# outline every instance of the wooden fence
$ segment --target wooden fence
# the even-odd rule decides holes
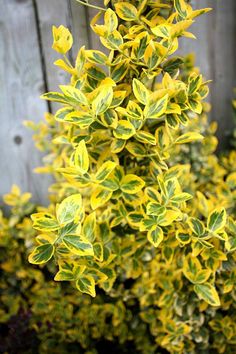
[[[0,196],[9,191],[13,183],[18,184],[23,190],[32,192],[35,201],[45,203],[47,194],[47,188],[50,183],[50,177],[43,175],[37,175],[32,172],[34,167],[41,165],[41,154],[35,150],[31,137],[31,133],[22,124],[22,120],[29,120],[40,121],[46,111],[55,109],[46,102],[39,99],[39,95],[48,90],[56,90],[58,85],[67,82],[67,78],[64,73],[53,66],[53,62],[59,57],[52,49],[51,26],[62,24],[70,28],[74,35],[75,43],[71,55],[73,60],[80,46],[84,45],[88,48],[99,48],[100,44],[89,28],[89,23],[94,14],[94,11],[80,5],[74,0],[0,0],[0,82],[1,86],[0,103],[0,117],[1,121],[0,138],[1,147],[0,164],[1,177],[0,184]],[[232,97],[233,88],[236,84],[235,60],[236,56],[236,0],[195,0],[191,2],[195,8],[204,7],[213,7],[212,13],[204,16],[196,21],[193,27],[193,31],[199,40],[182,39],[180,53],[186,53],[194,51],[196,55],[196,61],[207,79],[212,79],[211,92],[209,99],[213,106],[211,118],[219,122],[219,136],[224,140],[225,133],[233,127],[230,102]],[[93,2],[98,4],[103,2],[97,0]]]

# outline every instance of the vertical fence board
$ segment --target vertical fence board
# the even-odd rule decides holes
[[[36,3],[38,15],[40,36],[41,37],[42,53],[44,59],[45,67],[46,81],[47,91],[58,91],[58,85],[64,84],[68,81],[68,77],[67,73],[58,67],[53,64],[55,60],[61,58],[60,54],[56,52],[52,49],[52,45],[53,41],[52,36],[52,27],[53,25],[57,26],[62,25],[69,27],[70,21],[70,13],[68,3],[66,0],[36,0]],[[58,106],[58,104],[51,103],[51,107],[53,112],[55,112]]]
[[[83,45],[87,48],[89,47],[90,37],[91,30],[90,29],[88,20],[88,16],[86,7],[78,3],[74,0],[69,0],[70,9],[71,17],[71,25],[70,25],[72,32],[74,40],[74,44],[72,50],[73,61],[74,60],[75,60],[77,56],[78,51]]]
[[[90,29],[91,33],[91,39],[90,43],[91,49],[104,50],[104,48],[100,41],[99,36],[96,34],[91,30]],[[98,11],[94,9],[90,8],[87,9],[88,13],[88,16],[89,24],[93,18],[97,13]],[[103,0],[98,0],[97,2],[96,0],[96,5],[102,7],[104,7]],[[103,22],[103,14],[101,17],[101,22]]]
[[[40,164],[40,154],[34,150],[34,144],[31,137],[31,132],[22,125],[23,120],[28,119],[39,121],[42,117],[43,113],[46,109],[46,103],[39,100],[39,95],[44,91],[44,86],[40,58],[33,3],[31,0],[20,1],[12,0],[0,0],[0,81],[1,85],[0,106],[1,127],[0,132],[1,151],[0,166],[1,175],[0,190],[1,195],[9,191],[13,183],[17,184],[25,191],[29,191],[33,193],[34,199],[40,202],[45,202],[47,193],[47,178],[37,175],[32,172],[33,168]]]
[[[195,52],[196,62],[206,79],[210,79],[214,81],[210,84],[210,93],[208,100],[212,105],[212,111],[209,118],[218,122],[218,130],[217,134],[219,137],[221,146],[225,145],[227,139],[226,134],[232,130],[233,124],[231,104],[233,89],[236,85],[236,72],[235,68],[236,46],[236,0],[230,0],[222,1],[220,0],[193,0],[191,3],[194,8],[210,7],[213,9],[211,13],[206,14],[196,19],[196,23],[192,27],[192,32],[197,36],[197,40],[187,39],[181,39],[180,53],[184,53]]]

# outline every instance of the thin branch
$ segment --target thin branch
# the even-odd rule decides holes
[[[94,5],[87,2],[85,2],[81,0],[74,0],[81,4],[89,7],[92,8],[96,9],[100,11],[106,11],[107,9]]]

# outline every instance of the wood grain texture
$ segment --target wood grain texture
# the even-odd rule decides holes
[[[191,3],[194,8],[211,7],[213,10],[209,13],[197,18],[195,23],[192,28],[192,32],[197,36],[197,40],[187,39],[181,39],[180,53],[184,53],[195,52],[196,63],[207,80],[213,80],[210,86],[210,93],[208,100],[212,105],[212,111],[209,119],[218,121],[218,130],[217,134],[220,140],[220,147],[224,147],[227,143],[227,134],[233,129],[233,120],[232,115],[231,102],[233,95],[233,88],[236,87],[236,69],[235,65],[236,51],[236,0],[230,0],[222,1],[220,0],[193,0]]]
[[[70,26],[74,39],[74,44],[72,50],[72,55],[74,61],[77,57],[78,51],[82,46],[84,46],[88,49],[90,45],[91,30],[89,24],[88,10],[86,6],[81,5],[74,0],[69,0],[70,20]]]
[[[35,0],[36,5],[36,9],[38,16],[38,24],[40,33],[41,45],[42,53],[41,54],[43,58],[45,66],[45,71],[46,89],[49,91],[58,91],[58,85],[67,83],[69,79],[69,75],[64,71],[58,67],[53,64],[56,60],[61,58],[60,54],[56,52],[52,49],[52,45],[53,41],[52,36],[52,26],[55,25],[56,26],[63,25],[66,27],[70,27],[71,20],[70,17],[70,11],[67,0]],[[50,107],[53,113],[58,109],[58,104],[51,103]]]
[[[30,0],[21,1],[11,0],[0,0],[0,82],[1,86],[0,105],[0,117],[1,121],[0,138],[1,147],[0,168],[1,174],[0,191],[0,195],[9,192],[13,183],[18,184],[23,190],[32,192],[35,200],[45,203],[46,200],[48,181],[47,177],[37,175],[32,172],[33,168],[41,164],[40,155],[34,148],[34,144],[31,137],[31,132],[26,129],[22,124],[23,120],[28,119],[35,121],[41,120],[47,107],[45,102],[40,101],[39,96],[44,90],[44,86],[34,11],[33,2]]]

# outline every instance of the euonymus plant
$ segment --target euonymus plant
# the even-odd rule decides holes
[[[235,150],[220,159],[214,154],[217,144],[215,123],[208,124],[206,116],[210,106],[203,102],[208,93],[208,87],[198,69],[193,67],[191,58],[184,59],[176,55],[180,37],[195,38],[189,29],[196,17],[209,11],[209,9],[195,10],[184,0],[166,1],[108,1],[91,22],[91,26],[105,48],[104,52],[81,47],[75,63],[71,63],[67,54],[74,42],[71,33],[63,26],[53,28],[53,48],[62,56],[54,63],[71,75],[70,84],[60,86],[60,92],[44,93],[43,98],[61,104],[55,115],[46,114],[46,122],[37,126],[28,122],[36,131],[35,140],[38,148],[49,152],[38,172],[53,174],[56,182],[50,187],[50,204],[48,208],[41,207],[32,215],[33,227],[37,231],[36,244],[29,256],[29,262],[38,265],[46,265],[57,281],[70,281],[74,289],[69,290],[80,303],[69,297],[70,309],[79,305],[79,311],[74,315],[84,327],[74,331],[68,330],[65,341],[71,337],[90,353],[98,353],[93,345],[95,339],[117,340],[121,343],[133,342],[136,349],[142,353],[155,354],[161,347],[172,353],[202,353],[214,349],[221,353],[233,353],[236,345],[235,310],[236,254],[235,189],[236,185]],[[22,205],[24,197],[13,191],[5,200],[11,205]],[[95,298],[91,299],[78,293],[76,289]]]

